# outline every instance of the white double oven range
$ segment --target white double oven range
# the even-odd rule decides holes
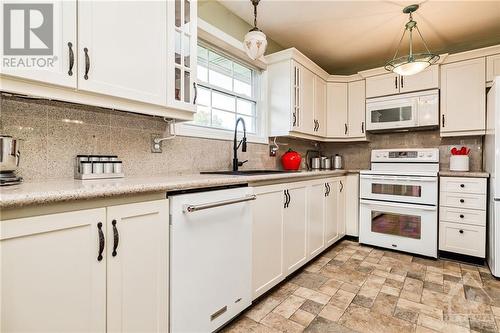
[[[385,149],[371,151],[371,170],[360,171],[360,222],[359,239],[361,243],[437,258],[438,216],[438,191],[439,149]]]

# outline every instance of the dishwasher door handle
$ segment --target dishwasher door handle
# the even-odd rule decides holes
[[[247,195],[246,197],[227,200],[204,204],[196,205],[184,205],[183,209],[183,213],[189,213],[202,210],[218,207],[234,204],[249,201],[256,200],[258,196],[254,195]]]

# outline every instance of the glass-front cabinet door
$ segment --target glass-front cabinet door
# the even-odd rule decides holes
[[[167,106],[188,111],[196,112],[196,99],[197,95],[196,80],[197,56],[197,0],[169,0],[168,3],[168,63]]]

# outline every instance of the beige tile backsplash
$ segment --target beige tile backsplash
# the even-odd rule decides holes
[[[482,171],[482,136],[445,138],[440,138],[439,134],[439,130],[430,130],[428,131],[402,132],[396,133],[374,134],[368,134],[368,138],[369,142],[349,143],[323,143],[321,146],[322,150],[326,155],[341,154],[344,158],[344,162],[345,168],[352,169],[368,169],[370,166],[370,153],[372,149],[397,148],[434,148],[438,147],[440,151],[440,167],[443,171],[449,169],[449,159],[451,149],[456,146],[466,146],[471,149],[470,156],[470,171]]]
[[[27,99],[0,95],[0,133],[22,139],[20,165],[18,173],[27,180],[39,180],[69,178],[73,177],[74,158],[78,154],[116,154],[123,162],[124,173],[128,176],[153,175],[171,175],[195,173],[205,170],[229,170],[232,162],[232,141],[228,141],[183,137],[162,142],[163,154],[151,153],[150,141],[153,134],[161,135],[166,129],[166,124],[161,118],[68,103],[43,100]],[[249,169],[273,169],[279,166],[279,158],[269,157],[269,147],[265,144],[249,144],[247,153],[238,153],[239,160],[250,160],[243,167]],[[306,150],[314,148],[314,143],[301,140],[281,139],[278,141],[288,144],[279,151],[292,147],[305,155]]]
[[[232,141],[228,141],[183,137],[163,142],[163,153],[155,154],[150,152],[150,141],[153,134],[161,135],[166,129],[166,124],[161,118],[68,103],[44,100],[29,99],[0,95],[0,133],[22,139],[21,152],[22,156],[18,173],[27,180],[39,180],[72,178],[74,158],[77,154],[117,154],[122,161],[125,173],[129,176],[152,175],[171,175],[195,173],[205,170],[229,169],[232,161]],[[282,138],[278,138],[278,143],[282,144],[278,156],[292,147],[304,156],[308,149],[320,149],[327,155],[338,153],[343,155],[346,169],[364,169],[369,167],[370,149],[383,148],[412,147],[440,147],[442,168],[447,169],[449,162],[449,152],[453,145],[465,145],[471,148],[471,170],[476,171],[481,170],[482,156],[482,138],[478,137],[440,139],[438,130],[434,131],[382,134],[373,134],[369,136],[370,142],[358,143],[323,143],[319,146],[312,141]],[[268,144],[249,144],[247,153],[238,152],[240,160],[250,160],[243,167],[249,169],[272,169],[280,167],[279,158],[270,157]]]

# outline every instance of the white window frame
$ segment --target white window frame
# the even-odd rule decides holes
[[[245,54],[242,43],[231,36],[198,18],[198,32],[199,40],[202,45],[226,56],[232,60],[253,70],[253,94],[255,94],[256,108],[255,112],[256,116],[256,133],[247,133],[247,139],[249,142],[256,143],[268,144],[268,130],[266,96],[266,75],[265,71],[261,71],[266,65],[259,61],[251,63],[241,56]],[[176,135],[184,136],[223,140],[234,140],[234,129],[223,129],[193,125],[186,123],[180,123],[176,125]],[[237,131],[243,131],[241,125]],[[224,88],[216,90],[224,92]],[[226,92],[235,95],[239,95],[230,92]]]

